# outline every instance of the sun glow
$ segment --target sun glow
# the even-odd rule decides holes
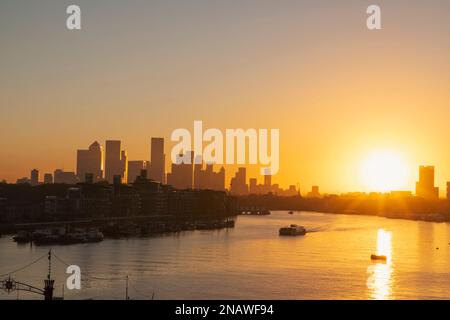
[[[364,184],[369,191],[385,192],[394,190],[398,190],[407,187],[408,177],[408,173],[409,171],[406,163],[400,154],[390,151],[383,150],[381,151],[375,151],[370,154],[363,160],[361,168],[361,177]]]

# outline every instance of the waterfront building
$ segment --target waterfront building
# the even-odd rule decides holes
[[[142,170],[141,175],[137,177],[133,185],[134,191],[135,189],[139,196],[140,204],[139,211],[141,216],[156,215],[166,215],[168,211],[168,193],[167,189],[163,188],[160,183],[152,179],[147,179],[147,170]]]

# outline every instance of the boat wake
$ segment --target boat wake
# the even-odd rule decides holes
[[[324,226],[320,226],[309,228],[307,228],[307,232],[309,233],[320,232],[332,231],[332,229],[330,225],[322,225]]]
[[[369,229],[370,228],[358,227],[335,227],[331,225],[321,225],[323,226],[318,226],[310,228],[307,228],[307,232],[309,233],[318,232],[324,232],[339,231],[337,232],[351,231],[367,229]]]

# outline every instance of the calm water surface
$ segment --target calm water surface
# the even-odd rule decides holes
[[[62,246],[53,246],[54,253],[65,263],[79,265],[83,275],[82,290],[64,291],[65,299],[124,299],[126,274],[130,277],[129,294],[132,299],[204,299],[450,299],[450,224],[395,220],[375,217],[339,215],[299,212],[290,215],[285,212],[274,212],[269,217],[238,216],[235,229],[212,231],[191,231],[173,235],[123,240],[106,240],[100,243]],[[42,246],[16,245],[8,235],[0,238],[0,274],[4,279],[4,274],[28,264],[46,253],[50,247]],[[38,263],[13,275],[16,280],[40,287],[47,272],[47,259],[41,259]],[[309,232],[305,237],[278,237],[278,228],[292,223],[305,226]],[[56,282],[55,296],[61,296],[66,277],[64,263],[53,258],[53,272]],[[370,260],[371,253],[385,254],[388,258],[387,263],[375,263]],[[20,292],[19,299],[41,299],[33,294]],[[16,299],[17,295],[0,292],[0,299]]]

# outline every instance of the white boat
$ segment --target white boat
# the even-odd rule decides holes
[[[303,226],[299,226],[295,224],[292,224],[288,227],[283,227],[279,229],[279,235],[282,236],[297,236],[304,235],[306,234],[306,230]]]

